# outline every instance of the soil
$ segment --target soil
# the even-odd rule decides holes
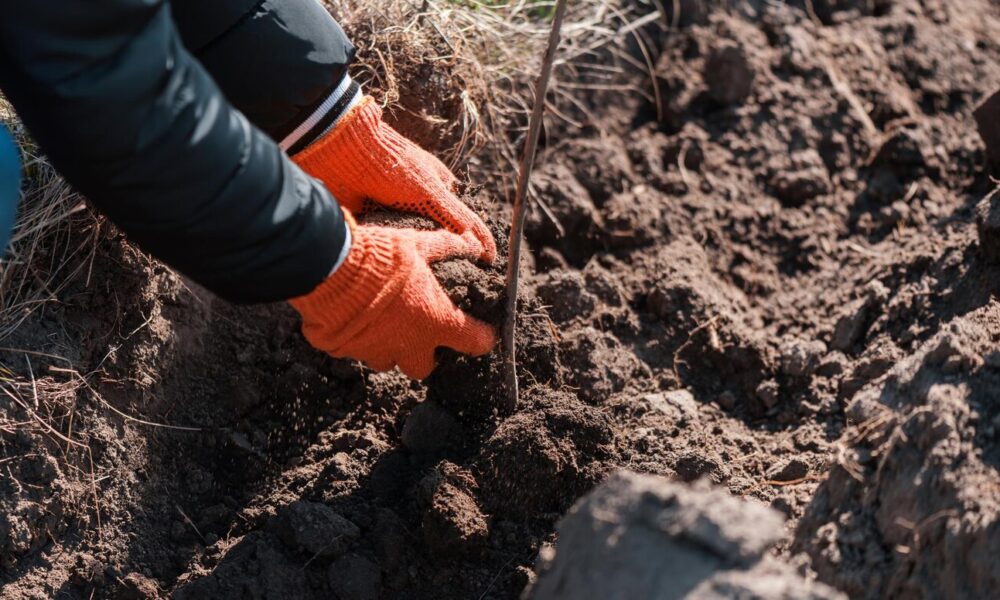
[[[0,582],[3,598],[516,598],[529,583],[540,549],[556,540],[555,523],[574,502],[618,467],[689,481],[705,478],[790,517],[774,552],[854,597],[978,597],[996,588],[998,451],[1000,309],[994,299],[998,240],[991,188],[973,110],[1000,85],[1000,7],[987,0],[817,0],[813,2],[678,2],[670,31],[653,24],[642,31],[655,78],[637,69],[621,76],[648,92],[588,91],[575,130],[552,115],[532,184],[540,205],[529,215],[519,331],[520,402],[514,415],[501,415],[496,355],[474,360],[443,350],[438,370],[423,383],[315,353],[298,333],[294,312],[282,305],[235,307],[213,298],[109,233],[103,237],[82,277],[25,322],[0,351],[8,392],[0,400]],[[457,261],[436,270],[460,307],[497,323],[509,208],[489,186],[469,199],[496,235],[502,260],[488,269]]]

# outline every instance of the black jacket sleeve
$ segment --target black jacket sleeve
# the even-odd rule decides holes
[[[170,0],[171,12],[184,45],[206,69],[231,103],[255,125],[267,133],[277,142],[282,142],[307,119],[328,106],[330,95],[346,75],[355,50],[340,26],[318,0]],[[306,145],[312,140],[303,136],[300,146]]]
[[[5,2],[0,27],[0,87],[58,170],[142,247],[220,295],[234,301],[265,301],[283,299],[309,292],[329,274],[345,241],[343,214],[324,187],[297,169],[272,141],[229,104],[205,70],[183,46],[163,0],[107,0],[97,3],[66,0],[49,2]]]

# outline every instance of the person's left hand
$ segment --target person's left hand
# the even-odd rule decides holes
[[[442,346],[475,356],[487,354],[497,341],[492,327],[466,314],[454,305],[431,270],[431,263],[454,258],[473,258],[479,250],[480,245],[447,230],[423,231],[411,229],[357,225],[347,210],[344,216],[352,233],[352,245],[345,262],[311,293],[288,301],[302,315],[304,335],[313,346],[334,356],[359,360],[378,372],[397,367],[410,378],[419,379],[427,377],[435,367],[435,349]]]

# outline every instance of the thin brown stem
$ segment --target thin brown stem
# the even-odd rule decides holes
[[[522,238],[526,213],[526,197],[529,180],[534,161],[545,108],[545,97],[551,75],[555,52],[559,44],[561,27],[566,10],[566,0],[557,0],[555,12],[546,50],[536,84],[533,108],[529,121],[529,126],[519,170],[513,209],[506,279],[506,310],[502,333],[506,394],[502,412],[510,415],[516,409],[518,398],[518,386],[516,368],[516,347],[515,343],[517,299]]]

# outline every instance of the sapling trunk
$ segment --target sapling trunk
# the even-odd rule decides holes
[[[509,241],[509,251],[505,285],[506,295],[505,317],[502,329],[502,340],[504,379],[506,388],[502,411],[507,414],[513,413],[516,408],[518,399],[518,383],[516,369],[516,347],[515,338],[516,330],[517,294],[519,279],[519,270],[528,185],[534,161],[544,113],[545,97],[552,70],[555,52],[560,41],[560,31],[566,8],[566,0],[557,0],[547,47],[541,66],[541,70],[536,82],[534,102],[518,174]]]

